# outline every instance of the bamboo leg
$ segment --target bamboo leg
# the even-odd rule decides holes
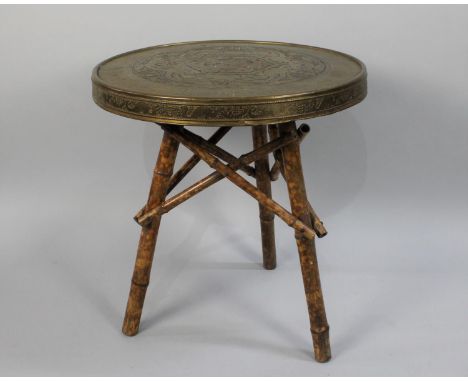
[[[149,225],[142,227],[136,260],[131,285],[122,331],[125,335],[132,336],[138,332],[146,291],[149,283],[150,275],[156,242],[160,224],[161,215],[154,217]],[[167,132],[164,132],[156,165],[154,171],[147,205],[150,209],[159,205],[164,201],[169,183],[173,170],[179,144],[179,142],[171,137]]]
[[[276,254],[274,228],[274,213],[259,203],[259,212],[261,227],[262,246],[263,258],[263,265],[265,269],[271,270],[276,267]],[[266,155],[255,162],[255,171],[257,187],[259,191],[263,192],[266,196],[270,198],[272,197],[270,177],[269,174],[269,164],[268,155]],[[266,126],[262,125],[252,126],[253,145],[255,150],[268,142]]]
[[[318,362],[327,362],[331,357],[331,353],[329,341],[329,328],[326,316],[320,281],[314,238],[309,239],[302,235],[298,235],[296,230],[296,240],[298,248],[305,291],[308,307],[311,329],[313,339],[315,358]],[[282,148],[282,157],[291,205],[292,213],[300,219],[306,226],[311,226],[311,218],[309,210],[301,163],[299,144],[298,142],[294,142]],[[296,133],[295,125],[294,121],[278,125],[281,136],[287,136]]]

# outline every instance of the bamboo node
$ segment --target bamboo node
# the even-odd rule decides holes
[[[145,288],[147,288],[149,284],[149,282],[143,283],[134,281],[134,279],[132,279],[132,284],[138,287]]]
[[[260,213],[259,216],[261,221],[269,222],[274,220],[275,215],[274,213],[268,214],[264,214]]]
[[[173,173],[172,171],[170,172],[165,172],[157,170],[155,170],[154,169],[153,174],[158,175],[165,177],[171,177]]]
[[[311,328],[310,331],[313,333],[317,334],[324,333],[329,331],[329,327],[330,326],[326,325],[313,329],[315,328]]]
[[[156,208],[149,211],[150,212],[145,212],[146,208],[144,208],[137,213],[134,218],[134,219],[140,226],[145,227],[149,226],[152,222],[154,218],[161,215],[165,212],[161,205],[160,206]]]

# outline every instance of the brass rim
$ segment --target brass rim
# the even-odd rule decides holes
[[[347,54],[324,48],[318,48],[324,51],[335,53],[350,59],[361,67],[361,71],[354,77],[344,84],[325,91],[320,91],[270,96],[261,96],[233,98],[183,97],[162,96],[135,92],[120,89],[107,85],[99,76],[98,71],[101,66],[110,61],[128,54],[158,48],[180,45],[219,43],[238,43],[269,44],[310,48],[317,48],[307,45],[280,42],[241,40],[210,40],[173,43],[153,46],[127,52],[108,58],[95,67],[92,74],[93,98],[97,105],[110,112],[133,119],[172,124],[217,126],[222,125],[245,125],[278,123],[301,119],[307,119],[334,113],[352,106],[362,101],[367,96],[367,74],[365,66],[360,60]]]

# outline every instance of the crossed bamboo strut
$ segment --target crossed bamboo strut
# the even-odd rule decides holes
[[[297,233],[308,239],[312,239],[316,236],[321,237],[326,235],[327,231],[309,203],[308,204],[312,227],[307,226],[303,222],[242,177],[236,171],[241,170],[250,176],[255,177],[255,169],[249,165],[271,153],[274,152],[275,161],[269,173],[271,180],[277,180],[280,173],[286,179],[281,148],[295,141],[301,142],[310,129],[307,124],[302,124],[293,135],[280,137],[276,125],[269,125],[269,132],[271,141],[243,155],[238,158],[216,145],[232,127],[221,127],[207,140],[180,126],[172,126],[161,125],[164,131],[174,139],[188,148],[194,155],[170,178],[166,194],[166,197],[176,186],[195,166],[201,159],[216,171],[189,187],[152,208],[145,206],[135,215],[135,221],[142,226],[149,226],[154,218],[168,212],[180,204],[224,178],[226,178],[253,197],[263,206],[283,220],[286,224],[295,229]],[[222,163],[219,159],[224,160],[227,164]]]

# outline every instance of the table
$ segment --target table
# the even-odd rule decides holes
[[[294,229],[309,314],[315,360],[326,363],[331,357],[329,332],[321,286],[314,237],[324,237],[328,232],[308,200],[300,156],[300,144],[311,128],[306,124],[296,125],[296,121],[334,113],[360,103],[367,94],[366,70],[363,63],[351,56],[336,51],[304,45],[274,42],[252,41],[218,41],[214,40],[161,45],[124,53],[104,61],[95,67],[92,75],[93,99],[103,109],[122,116],[157,123],[164,131],[147,202],[133,218],[142,228],[122,331],[129,336],[137,334],[150,275],[158,233],[162,215],[219,181],[225,178],[258,200],[264,268],[270,270],[276,268],[276,254],[274,233],[274,216],[278,217]],[[251,126],[254,150],[237,157],[216,145],[233,127]],[[172,196],[168,195],[201,159],[215,170],[203,179]],[[291,207],[289,211],[272,199],[271,182],[282,176],[287,185]],[[193,156],[174,173],[174,164],[180,143],[192,152]],[[209,139],[205,139],[183,126],[215,126],[219,127]],[[255,179],[256,186],[240,175],[240,171]],[[274,161],[270,168],[270,153]]]

